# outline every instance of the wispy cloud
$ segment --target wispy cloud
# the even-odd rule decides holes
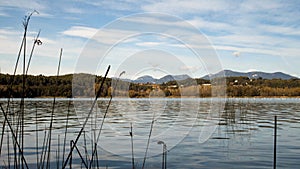
[[[96,1],[90,0],[85,0],[81,2],[84,3],[95,6],[107,9],[121,11],[129,11],[135,8],[138,3],[137,1],[123,0],[117,0],[113,1],[109,0]]]
[[[121,29],[109,29],[101,28],[98,29],[90,27],[78,26],[74,26],[67,30],[62,32],[63,35],[66,35],[75,37],[79,37],[87,39],[92,39],[104,44],[112,45],[121,40],[126,41],[126,39],[122,39],[128,35],[130,35],[134,34],[134,31],[123,30]]]
[[[2,17],[6,17],[10,15],[8,13],[4,11],[4,9],[0,7],[0,16]]]
[[[35,0],[20,1],[18,0],[10,0],[8,1],[2,1],[0,2],[0,6],[12,7],[24,9],[29,9],[44,10],[46,7],[37,1]]]
[[[148,47],[152,47],[162,45],[164,45],[164,43],[160,42],[137,42],[136,45],[139,46]]]
[[[120,55],[128,54],[137,49],[155,48],[159,47],[167,49],[178,50],[189,47],[196,48],[201,47],[193,45],[200,40],[193,37],[202,33],[204,40],[206,36],[223,59],[232,59],[245,61],[231,65],[232,60],[223,60],[225,67],[249,69],[250,62],[254,62],[253,58],[262,57],[269,58],[283,58],[291,65],[285,69],[290,70],[293,66],[298,71],[295,65],[300,52],[300,21],[299,14],[300,3],[296,1],[288,1],[266,0],[262,1],[244,0],[233,1],[221,0],[208,1],[204,0],[193,0],[189,1],[171,0],[162,1],[158,0],[151,1],[145,0],[139,1],[129,0],[105,1],[80,0],[70,3],[64,0],[59,3],[54,3],[50,1],[42,1],[32,0],[24,1],[13,0],[9,1],[0,1],[0,16],[3,21],[0,27],[0,33],[1,55],[15,55],[22,33],[17,31],[9,18],[14,17],[22,17],[24,12],[29,12],[35,9],[39,11],[39,15],[33,16],[47,18],[43,23],[37,18],[38,24],[34,18],[31,26],[43,25],[42,40],[44,44],[38,48],[40,58],[54,58],[57,54],[57,50],[61,47],[65,48],[65,57],[70,58],[80,54],[81,50],[89,38],[108,46],[120,42],[129,45],[119,50]],[[111,22],[118,21],[117,17],[136,13],[151,12],[166,13],[183,19],[179,20],[170,20],[166,17],[152,17],[146,16],[124,18],[116,27],[97,29]],[[154,39],[138,34],[144,30],[151,32],[152,27],[155,33],[161,31],[161,38]],[[191,44],[177,43],[166,40],[168,34],[177,36],[177,40],[188,39]],[[178,33],[189,30],[192,24],[196,30],[188,35]],[[185,68],[193,71],[193,61],[189,60]],[[259,68],[268,67],[267,63],[262,62]],[[109,61],[116,64],[118,58],[114,57]],[[209,48],[209,44],[200,44],[202,48]],[[180,53],[181,57],[187,59],[186,53]],[[28,35],[32,39],[36,32]],[[128,37],[136,34],[136,37]]]
[[[8,1],[0,1],[0,6],[5,7],[11,8],[15,8],[26,12],[25,15],[26,15],[34,10],[38,11],[40,13],[35,15],[37,17],[44,17],[46,18],[53,17],[53,15],[47,12],[47,4],[45,4],[49,2],[42,1],[44,2],[33,0],[21,1],[15,0],[12,0]],[[11,14],[4,13],[5,16]],[[1,14],[1,9],[0,11],[0,16]]]
[[[80,26],[72,26],[71,28],[62,32],[63,35],[66,35],[71,36],[84,38],[89,39],[93,37],[98,30],[95,28]]]
[[[64,11],[68,13],[75,14],[81,14],[85,12],[82,10],[83,9],[72,7],[68,7],[70,8],[64,8]]]
[[[232,8],[232,6],[224,1],[214,0],[215,1],[197,0],[186,1],[174,0],[168,0],[164,1],[155,1],[152,3],[147,3],[142,6],[142,10],[149,12],[162,12],[174,14],[178,15],[179,14],[184,14],[189,13],[187,14],[198,13],[202,13],[212,11],[218,11]]]
[[[289,26],[273,25],[269,25],[261,24],[263,25],[259,25],[258,28],[266,32],[267,33],[273,33],[279,35],[283,35],[296,36],[300,36],[300,26],[292,25],[294,26]]]

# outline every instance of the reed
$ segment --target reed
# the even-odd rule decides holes
[[[4,136],[4,132],[6,124],[6,120],[3,121],[2,130],[1,136],[0,147],[0,156],[2,151],[2,147]]]
[[[87,148],[86,137],[86,133],[84,130],[84,149],[86,161],[88,161],[88,153]]]
[[[73,140],[71,140],[70,143],[70,154],[69,155],[70,159],[69,164],[69,168],[72,169],[72,150],[71,152],[73,145]],[[63,167],[64,167],[64,166],[63,165]]]
[[[13,129],[7,117],[7,115],[4,110],[1,103],[0,102],[0,107],[6,121],[11,133],[13,139],[17,146],[19,150],[20,156],[23,164],[25,164],[25,167],[28,169],[28,166],[26,160],[24,156],[23,151],[19,143],[18,142],[17,138],[14,133]]]
[[[71,156],[72,152],[78,141],[83,131],[84,130],[87,123],[93,110],[96,103],[98,99],[98,98],[100,95],[104,82],[107,76],[110,69],[110,65],[109,65],[104,77],[102,80],[100,87],[93,102],[90,110],[87,117],[86,118],[83,125],[82,126],[82,127],[77,136],[74,142],[74,144],[71,144],[71,148],[69,153],[66,159],[62,168],[63,169],[65,168]]]
[[[85,168],[89,168],[88,167],[84,159],[84,158],[80,152],[77,146],[78,145],[74,145],[74,141],[72,140],[71,139],[71,144],[73,148],[73,145],[76,150],[78,154],[81,159],[81,162],[84,164]]]
[[[57,169],[59,169],[60,159],[60,136],[58,133],[58,146],[57,150],[58,148],[57,152],[58,150],[57,157]]]
[[[64,161],[65,155],[66,141],[67,135],[68,123],[69,119],[70,109],[71,101],[68,102],[67,115],[65,129],[64,141],[63,146],[63,151],[62,164],[62,166]]]
[[[43,157],[41,158],[42,160],[41,166],[42,168],[43,169],[45,165],[46,158],[47,152],[47,148],[49,147],[47,147],[49,140],[49,134],[46,134],[48,132],[45,131],[45,137],[46,141],[44,145],[43,144],[44,150],[42,154]]]
[[[165,143],[162,141],[158,141],[157,144],[162,144],[163,145],[162,148],[163,146],[162,157],[162,169],[165,169],[165,145],[164,147]]]
[[[159,141],[156,143],[163,145],[162,148],[163,146],[162,159],[162,169],[167,169],[167,146],[163,141]]]
[[[87,116],[78,134],[74,140],[70,140],[70,148],[68,152],[66,149],[67,135],[68,131],[71,101],[69,100],[66,120],[64,137],[63,138],[63,146],[62,151],[60,146],[61,142],[59,133],[57,136],[57,147],[53,148],[52,144],[55,137],[54,133],[55,115],[57,108],[56,98],[57,96],[54,90],[50,119],[50,124],[44,127],[44,137],[42,132],[38,133],[44,126],[39,127],[38,112],[38,107],[35,103],[35,125],[35,145],[36,165],[37,169],[47,169],[55,167],[55,162],[52,166],[51,153],[55,154],[56,168],[60,168],[64,169],[69,164],[70,169],[72,168],[72,163],[74,159],[74,148],[81,161],[81,167],[88,168],[92,168],[92,164],[95,167],[100,168],[98,155],[97,144],[100,138],[104,123],[108,113],[113,97],[115,90],[111,93],[109,101],[106,107],[98,133],[94,130],[92,140],[90,151],[86,138],[85,127],[94,109],[101,92],[111,66],[109,65],[103,78],[100,85]],[[15,168],[29,168],[29,167],[24,154],[25,144],[25,111],[26,85],[27,77],[32,59],[37,45],[41,45],[42,43],[39,39],[41,30],[40,29],[34,40],[27,62],[26,63],[27,51],[27,34],[30,17],[38,11],[34,11],[27,16],[26,16],[23,23],[24,29],[23,37],[17,58],[13,76],[10,81],[9,88],[12,89],[16,72],[22,55],[23,57],[22,92],[18,112],[19,113],[13,114],[13,119],[10,115],[10,110],[12,99],[10,96],[7,101],[6,112],[0,103],[1,110],[4,117],[2,128],[2,132],[0,146],[0,156],[4,140],[4,135],[8,136],[6,139],[8,152],[7,157],[7,165],[5,160],[5,168],[11,168],[12,161]],[[155,113],[153,113],[144,159],[142,168],[144,169],[155,120]],[[135,164],[133,126],[130,122],[130,135],[132,160],[132,169],[136,168]],[[56,84],[57,84],[60,71],[63,49],[60,49],[59,61],[58,62],[56,78]],[[77,144],[82,134],[83,134],[84,151],[80,152]],[[166,149],[164,144],[163,165],[164,169],[166,169]],[[119,76],[113,87],[114,90],[118,84],[120,78],[125,72],[124,70]],[[96,116],[95,121],[91,120],[91,129],[94,124],[96,130]],[[10,154],[11,152],[10,147],[13,147],[14,159]],[[68,153],[65,159],[66,151]],[[88,152],[91,151],[91,157]],[[39,144],[39,136],[41,140]],[[10,93],[13,90],[9,90]],[[62,159],[60,158],[62,154]]]
[[[151,137],[154,124],[155,120],[155,113],[153,113],[153,115],[152,119],[149,133],[148,137],[147,144],[146,148],[143,162],[142,169],[144,169],[147,156],[147,154],[149,147]]]
[[[53,121],[55,108],[56,98],[56,91],[53,98],[53,101],[52,108],[51,117],[49,131],[49,136],[48,147],[48,151],[47,162],[46,169],[50,168],[50,154],[52,137],[52,133]],[[60,52],[58,65],[57,72],[56,85],[57,83],[57,81],[59,74],[61,62],[61,60],[63,49],[61,48]]]
[[[38,12],[34,10],[34,11],[27,16],[25,18],[23,22],[24,30],[23,38],[19,50],[16,63],[15,66],[13,75],[10,80],[10,84],[8,88],[9,96],[13,85],[14,79],[18,66],[21,55],[22,50],[22,48],[24,52],[23,54],[24,58],[23,67],[23,82],[22,95],[21,106],[20,105],[22,117],[24,116],[24,108],[22,105],[24,105],[25,87],[25,65],[26,47],[26,42],[27,30],[30,19],[33,14]],[[0,155],[1,155],[3,140],[4,135],[4,131],[6,124],[6,120],[3,121],[2,129],[0,147]],[[23,121],[21,122],[22,128],[21,138],[21,143],[22,153],[23,151],[23,133],[24,127]],[[9,114],[10,101],[10,97],[8,97],[7,105],[6,109],[6,113]],[[22,168],[23,166],[24,165],[22,161]],[[33,53],[33,48],[32,51]],[[17,131],[16,134],[17,136]],[[21,119],[23,120],[25,119]],[[28,67],[27,68],[28,70]],[[16,153],[15,154],[16,156]]]
[[[99,169],[99,162],[98,157],[98,153],[97,148],[95,152],[96,156],[96,163],[97,169]],[[97,143],[95,143],[95,147],[97,147]]]
[[[277,156],[276,158],[277,150],[277,116],[275,116],[274,119],[274,146],[273,150],[274,148],[273,152],[274,150],[273,154],[274,158],[273,156],[273,169],[276,169],[276,160]]]
[[[38,142],[38,117],[37,104],[35,104],[35,108],[36,108],[35,114],[36,128],[36,161],[37,169],[39,168],[39,164],[38,166],[39,163],[38,148],[39,143]]]
[[[131,142],[131,147],[132,161],[132,169],[135,169],[134,155],[134,151],[133,136],[133,130],[132,123],[130,123],[130,130],[129,134],[130,132]]]
[[[9,139],[10,141],[9,137],[10,139],[9,134],[9,130],[7,130],[7,146],[8,154],[7,159],[8,157],[7,161],[8,159],[8,168],[10,168],[10,143]]]
[[[35,39],[34,40],[34,44],[33,42],[32,48],[30,53],[29,58],[26,69],[25,75],[27,76],[28,74],[28,72],[30,65],[33,55],[34,51],[36,45],[40,45],[43,43],[39,40],[39,36],[41,31],[40,29]]]
[[[110,107],[113,96],[114,90],[116,87],[119,81],[120,77],[124,74],[125,74],[125,71],[122,71],[119,75],[119,76],[114,86],[113,87],[113,93],[110,94],[110,97],[109,102],[104,113],[103,119],[101,123],[100,127],[97,137],[95,144],[96,142],[97,144],[100,138],[101,133],[105,119],[107,115],[109,108]],[[96,152],[97,147],[95,145],[92,155],[91,160],[89,166],[90,169]]]

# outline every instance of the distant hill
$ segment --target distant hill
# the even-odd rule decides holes
[[[201,79],[209,80],[211,78],[221,77],[224,75],[227,77],[239,77],[243,76],[244,77],[248,77],[252,79],[262,78],[265,79],[280,79],[284,80],[293,79],[297,79],[299,78],[280,72],[268,73],[259,71],[245,72],[240,72],[229,70],[225,70],[215,74],[203,76]],[[121,80],[136,83],[151,83],[160,84],[165,83],[171,81],[179,81],[184,80],[192,78],[191,77],[185,74],[181,75],[167,75],[161,78],[157,79],[149,75],[142,76],[134,80],[124,79]]]
[[[133,82],[138,83],[155,83],[157,79],[153,78],[152,76],[146,75],[141,77],[140,77],[135,80],[133,80]]]
[[[175,81],[185,80],[191,78],[191,77],[185,74],[183,75],[167,75],[163,77],[158,79],[154,78],[151,76],[147,75],[140,77],[135,80],[132,80],[133,83],[153,83],[160,84],[165,83],[167,82],[177,80]]]
[[[247,72],[238,72],[230,70],[225,70],[220,72],[219,72],[215,74],[209,75],[211,76],[207,75],[201,78],[206,79],[208,79],[207,80],[211,78],[221,77],[225,74],[226,77],[241,77],[239,76],[248,77],[254,79],[260,78],[260,77],[264,79],[280,79],[284,80],[293,79],[293,78],[297,79],[299,78],[280,72],[269,73],[257,71]]]

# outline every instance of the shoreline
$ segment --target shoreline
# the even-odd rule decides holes
[[[184,97],[144,97],[113,97],[113,99],[212,99],[216,98],[231,99],[300,99],[300,96],[295,96],[291,97],[285,96],[280,96],[266,97],[262,96],[256,97],[258,96],[252,97],[188,97],[184,96]],[[70,97],[72,98],[64,97],[54,97],[57,99],[60,100],[81,100],[92,100],[95,98],[93,97]],[[55,98],[53,97],[49,96],[45,97],[32,97],[24,98],[26,100],[35,100],[39,99],[44,100],[49,100]],[[108,99],[111,97],[99,97],[98,100],[104,99]],[[19,100],[23,98],[10,98],[10,99],[15,100],[13,99]],[[0,100],[7,100],[8,98],[0,98]]]

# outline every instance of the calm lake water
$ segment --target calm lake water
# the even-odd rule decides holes
[[[161,168],[162,162],[162,146],[158,141],[163,141],[167,147],[167,168],[173,168],[261,168],[273,168],[274,115],[278,116],[277,147],[277,168],[299,168],[300,164],[300,99],[294,98],[283,99],[279,98],[261,99],[227,99],[224,108],[218,99],[168,99],[164,98],[138,99],[128,99],[114,98],[111,103],[106,115],[101,133],[97,142],[98,146],[97,152],[100,168],[132,168],[132,144],[136,169],[142,167],[150,131],[151,132],[145,168]],[[66,157],[70,149],[70,140],[75,140],[89,112],[93,99],[78,99],[74,100],[62,99],[57,99],[55,104],[51,145],[51,169],[62,165],[62,159]],[[48,134],[52,109],[53,99],[25,99],[24,150],[25,159],[31,168],[37,168],[37,161],[42,161],[41,158],[45,138]],[[100,99],[93,110],[82,134],[77,144],[78,149],[85,160],[91,158],[92,151],[98,135],[109,100],[105,99]],[[0,167],[13,166],[14,151],[12,137],[6,124],[4,131],[3,142],[0,159]],[[15,132],[17,128],[17,115],[20,109],[20,100],[15,99],[11,104],[11,112],[8,116]],[[79,168],[83,165],[76,150],[73,151],[73,168]],[[3,98],[0,102],[6,111],[7,100]],[[1,134],[4,118],[2,110],[0,116],[1,124]],[[66,139],[65,154],[63,156],[64,141]],[[131,126],[133,134],[132,141],[130,136]]]

